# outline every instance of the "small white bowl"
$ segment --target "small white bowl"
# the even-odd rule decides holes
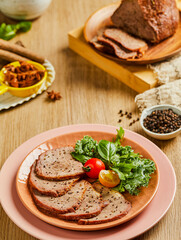
[[[34,19],[38,17],[47,9],[51,2],[51,0],[0,0],[0,9],[3,14],[11,18],[19,20],[30,20]]]
[[[161,133],[155,133],[151,131],[150,131],[144,127],[143,123],[144,119],[154,111],[156,110],[171,109],[173,110],[173,112],[179,115],[181,115],[181,109],[177,107],[170,105],[165,104],[163,105],[158,105],[148,108],[144,110],[143,111],[140,119],[140,123],[142,128],[145,132],[146,133],[150,136],[156,139],[162,140],[166,140],[174,138],[181,133],[181,127],[175,131],[168,133],[159,134]]]

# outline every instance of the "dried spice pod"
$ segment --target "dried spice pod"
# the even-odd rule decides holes
[[[55,92],[54,90],[50,91],[47,91],[48,98],[53,101],[58,100],[60,100],[62,97],[59,92]]]

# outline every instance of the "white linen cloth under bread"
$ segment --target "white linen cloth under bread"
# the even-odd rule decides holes
[[[155,105],[166,104],[174,105],[180,107],[181,109],[181,79],[173,82],[168,83],[159,87],[148,90],[143,93],[136,96],[135,101],[139,110],[142,112],[144,109]]]
[[[161,63],[149,65],[149,67],[153,70],[155,78],[158,80],[158,85],[162,85],[168,83],[168,82],[172,82],[176,80],[181,79],[181,53],[178,54],[172,58],[171,58],[167,61],[165,61]]]
[[[160,63],[149,65],[148,67],[152,69],[154,73],[155,78],[158,80],[158,85],[162,85],[158,87],[148,90],[141,94],[139,94],[135,97],[135,101],[139,110],[142,112],[144,109],[155,105],[163,104],[167,104],[174,105],[180,107],[181,107],[181,52],[174,57],[168,60]]]

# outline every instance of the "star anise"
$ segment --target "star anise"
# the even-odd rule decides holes
[[[59,92],[55,92],[54,90],[50,91],[47,91],[48,97],[50,100],[55,101],[56,100],[60,100],[62,97]]]

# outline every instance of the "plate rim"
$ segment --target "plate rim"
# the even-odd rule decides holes
[[[174,169],[170,161],[164,152],[156,145],[148,139],[141,135],[133,131],[127,130],[129,134],[133,134],[133,138],[139,138],[143,141],[143,145],[147,143],[151,149],[155,149],[158,154],[159,152],[166,161],[166,166],[168,170],[171,170],[172,176],[172,183],[174,187],[172,190],[168,203],[166,203],[161,211],[157,217],[150,222],[148,224],[144,229],[140,229],[135,233],[130,233],[129,238],[123,238],[126,240],[140,235],[147,231],[160,221],[161,218],[166,214],[172,203],[174,199],[176,191],[176,177]],[[67,238],[60,238],[60,234],[57,238],[57,232],[56,227],[51,227],[52,233],[48,233],[41,229],[35,226],[30,222],[22,216],[20,212],[18,212],[15,202],[11,201],[11,208],[19,215],[17,219],[8,209],[6,205],[6,200],[0,194],[0,200],[3,208],[6,213],[13,222],[21,229],[26,232],[35,237],[41,238],[43,233],[44,240],[61,239],[69,239]],[[107,127],[112,129],[112,130],[117,128],[114,126],[103,124],[78,124],[74,125],[69,125],[52,129],[41,133],[29,139],[23,143],[11,153],[3,165],[1,171],[0,175],[0,179],[3,179],[4,170],[8,167],[13,163],[13,155],[17,153],[22,153],[19,151],[31,141],[34,141],[34,147],[39,143],[39,139],[45,141],[51,137],[46,135],[49,134],[53,137],[57,137],[57,131],[71,127],[86,127],[96,126],[100,128],[103,127]],[[40,220],[39,220],[41,224],[41,228],[47,226],[47,224]],[[133,228],[136,223],[132,223],[132,220],[131,220],[128,227]],[[10,200],[12,198],[9,188],[8,190],[8,196]],[[32,148],[27,151],[23,152],[24,158]],[[7,184],[12,187],[14,181],[9,181]],[[0,192],[5,191],[0,184]],[[146,216],[151,214],[149,212],[145,212]],[[67,230],[60,229],[66,234]],[[138,219],[138,226],[140,223],[141,219]],[[159,187],[157,194],[161,191]],[[16,170],[18,167],[21,162],[16,166]],[[21,221],[23,221],[24,225],[20,224]],[[12,173],[16,174],[17,170]],[[142,212],[137,218],[143,214]],[[26,224],[27,228],[23,226]],[[118,234],[116,228],[116,234]],[[152,203],[149,205],[154,205]],[[164,175],[161,169],[162,174]],[[156,200],[159,201],[159,198]],[[155,207],[153,206],[153,210]],[[68,233],[70,232],[72,231],[68,231]],[[73,233],[76,234],[76,232]]]
[[[135,59],[120,59],[111,55],[107,54],[97,50],[97,49],[90,44],[86,34],[86,31],[87,25],[89,21],[96,13],[105,8],[107,8],[111,6],[119,6],[120,4],[120,2],[116,2],[114,3],[108,4],[94,11],[86,20],[84,24],[83,30],[83,34],[84,38],[89,45],[90,45],[93,50],[102,56],[103,56],[109,59],[118,63],[122,63],[128,65],[134,64],[139,65],[145,65],[149,64],[158,63],[162,61],[166,60],[173,57],[180,52],[181,52],[181,47],[178,49],[174,51],[172,51],[172,53],[167,54],[162,57],[156,58],[152,58],[151,60],[147,59],[148,60],[142,60],[141,58]],[[169,38],[162,40],[164,41],[168,39]],[[181,18],[178,19],[180,19],[179,21],[181,22]],[[162,42],[163,41],[159,42],[162,43]]]
[[[40,212],[35,212],[32,208],[28,206],[26,199],[24,201],[24,197],[21,194],[21,180],[19,180],[19,174],[21,170],[22,165],[26,162],[28,157],[35,149],[39,148],[39,146],[46,144],[47,141],[51,141],[53,138],[51,138],[43,142],[42,142],[38,145],[31,151],[26,156],[21,163],[18,169],[16,176],[16,191],[18,195],[18,196],[25,208],[31,213],[37,217],[41,220],[56,227],[57,227],[74,231],[97,231],[105,229],[108,229],[125,223],[133,219],[143,211],[151,202],[154,198],[158,190],[160,179],[159,169],[155,158],[151,155],[152,154],[148,151],[138,143],[134,141],[129,138],[125,137],[128,141],[129,140],[139,146],[149,154],[153,160],[156,166],[157,173],[156,174],[157,178],[156,186],[153,193],[150,197],[148,201],[138,210],[134,213],[127,219],[122,219],[122,218],[102,224],[87,225],[79,225],[77,223],[75,227],[70,227],[68,223],[71,221],[62,220],[67,222],[67,226],[61,226],[61,224],[59,224],[51,223],[51,219],[47,221],[42,217],[38,213]],[[106,131],[92,130],[93,132],[107,133]],[[54,138],[58,137],[62,135],[66,135],[66,133],[62,133],[64,134],[60,134],[57,136]],[[71,132],[71,133],[82,132],[76,130]],[[22,183],[27,185],[27,180],[26,178],[26,183]],[[126,134],[127,129],[124,129]],[[88,130],[87,130],[87,132],[92,132]],[[83,228],[81,229],[80,230],[80,226]],[[123,221],[121,222],[119,224],[119,221]],[[104,225],[106,224],[107,226]],[[92,229],[95,228],[97,229]]]

